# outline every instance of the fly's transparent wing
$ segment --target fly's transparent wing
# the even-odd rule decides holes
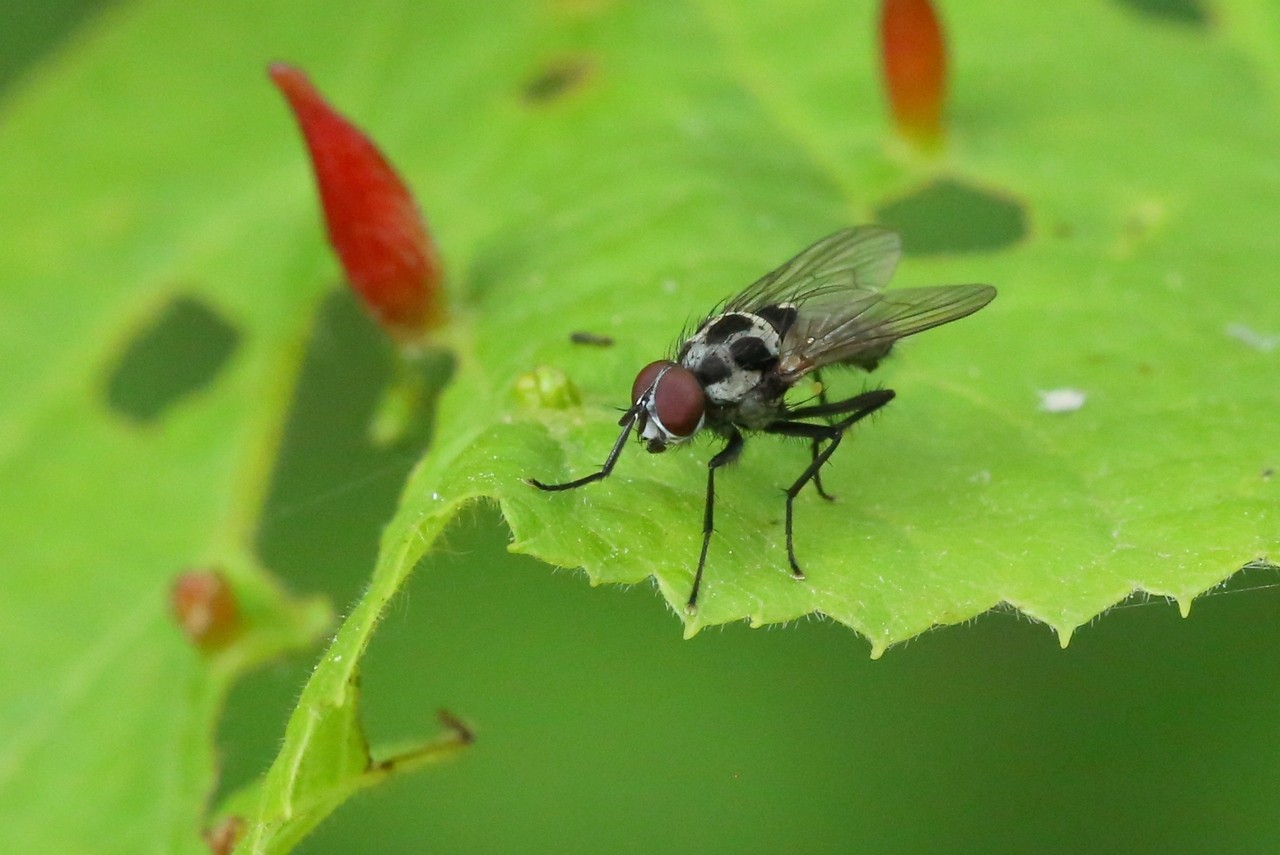
[[[838,293],[847,295],[849,301],[881,291],[892,276],[901,255],[901,243],[897,233],[875,226],[861,226],[842,230],[822,239],[763,277],[726,303],[724,311],[754,312],[762,308],[783,304],[797,304]]]
[[[781,342],[779,372],[783,378],[793,381],[807,372],[836,363],[853,364],[870,371],[887,354],[895,342],[900,339],[972,314],[993,300],[997,291],[992,285],[973,284],[926,287],[858,295],[827,292],[799,305],[797,316]]]

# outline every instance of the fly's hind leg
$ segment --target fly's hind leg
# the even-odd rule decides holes
[[[815,452],[813,461],[786,492],[785,530],[788,559],[792,575],[797,579],[806,578],[795,557],[793,531],[793,512],[794,500],[806,484],[816,480],[817,473],[835,451],[847,429],[891,401],[896,394],[891,390],[872,390],[840,402],[796,409],[789,413],[792,419],[775,422],[765,427],[764,432],[813,440]],[[800,418],[823,417],[844,414],[843,419],[832,424],[816,424],[795,420]],[[819,451],[818,447],[824,440],[828,444]]]
[[[819,405],[826,408],[829,404],[826,386],[822,380],[818,371],[814,371],[811,375],[819,387],[818,397]],[[815,472],[813,480],[817,492],[824,500],[834,501],[836,497],[828,493],[823,487],[820,472]],[[820,438],[813,438],[811,442],[811,462],[816,462],[819,455]]]

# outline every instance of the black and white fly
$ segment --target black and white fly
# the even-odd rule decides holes
[[[786,492],[785,527],[787,554],[793,578],[804,579],[793,546],[793,506],[796,496],[811,480],[822,497],[829,500],[818,473],[839,445],[846,430],[895,398],[892,390],[874,389],[837,402],[828,402],[823,389],[816,404],[788,405],[785,394],[801,379],[829,366],[851,366],[870,372],[887,356],[897,340],[972,314],[995,298],[995,287],[981,284],[926,287],[883,292],[902,254],[898,234],[875,226],[847,228],[820,240],[725,303],[681,342],[674,358],[652,362],[639,372],[632,386],[631,404],[619,422],[623,429],[599,472],[557,485],[530,479],[531,485],[546,491],[570,490],[603,479],[611,473],[633,428],[650,453],[686,442],[706,428],[727,441],[709,461],[701,549],[686,611],[694,614],[713,528],[716,470],[740,457],[746,431],[810,439],[812,455],[810,463]]]

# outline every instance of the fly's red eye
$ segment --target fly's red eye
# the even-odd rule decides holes
[[[654,411],[662,426],[673,435],[681,438],[691,436],[700,426],[705,410],[705,392],[693,373],[682,367],[673,365],[660,378],[655,389]]]
[[[665,369],[676,366],[670,360],[660,360],[651,363],[644,367],[638,374],[633,384],[631,399],[632,404],[636,403],[644,393],[650,389],[661,372]]]

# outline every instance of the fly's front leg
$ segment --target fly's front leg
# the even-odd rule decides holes
[[[736,460],[741,453],[744,444],[743,435],[733,427],[725,447],[708,462],[708,478],[704,509],[703,539],[693,585],[686,607],[686,613],[691,615],[697,612],[697,600],[710,541],[713,530],[714,510],[714,478],[716,469]]]
[[[785,531],[788,559],[792,575],[797,579],[805,578],[795,556],[793,540],[793,507],[795,498],[808,482],[815,479],[819,471],[839,445],[845,431],[854,424],[877,410],[893,399],[895,393],[890,390],[874,390],[834,404],[826,404],[794,410],[789,414],[795,417],[809,417],[847,414],[843,419],[833,424],[819,424],[790,420],[775,422],[763,428],[765,432],[794,437],[809,438],[813,441],[815,452],[812,462],[786,493]],[[823,440],[828,444],[820,451],[816,450]]]
[[[574,489],[607,478],[613,469],[635,424],[637,410],[633,408],[623,416],[620,422],[623,429],[611,450],[601,469],[591,474],[568,482],[553,484],[548,484],[533,478],[525,478],[526,483],[543,491],[554,492]]]

